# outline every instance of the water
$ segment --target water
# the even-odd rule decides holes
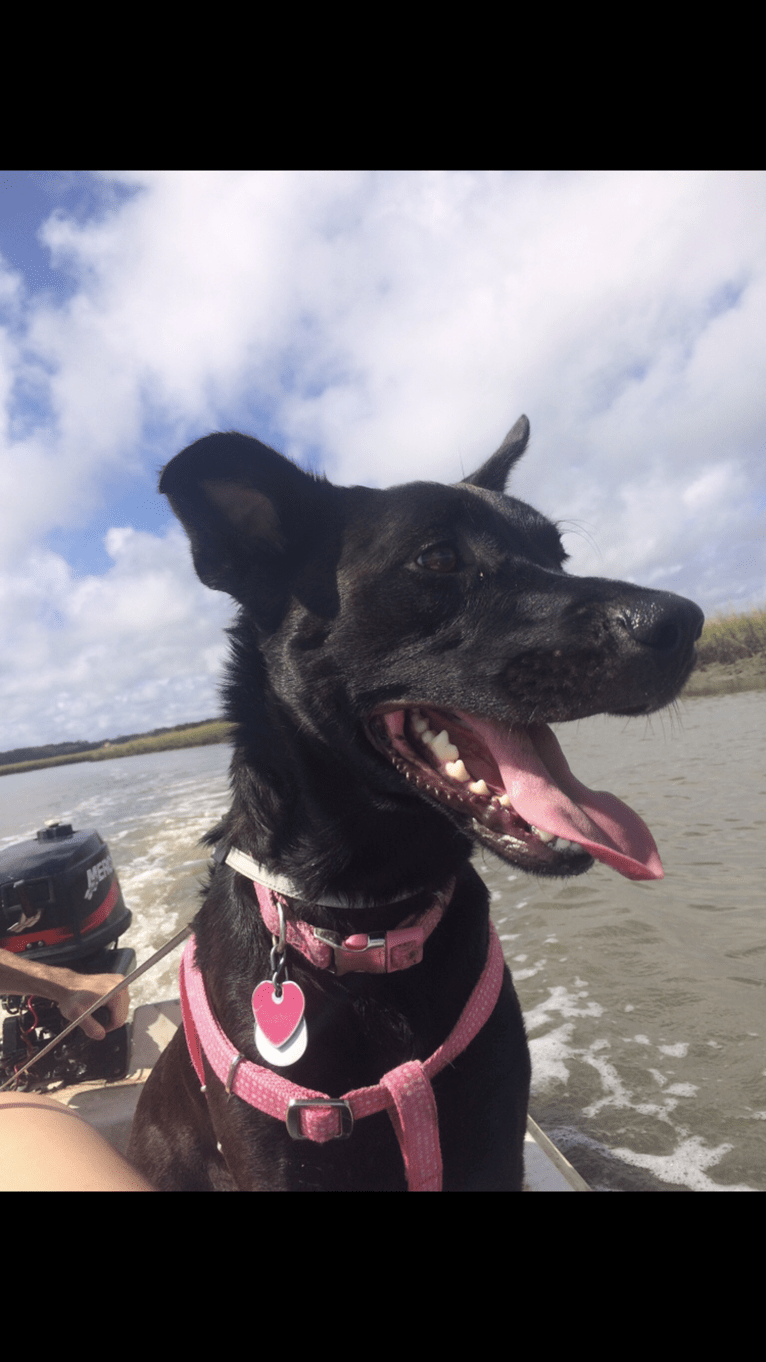
[[[532,1113],[593,1187],[600,1190],[766,1190],[766,1058],[763,1041],[766,994],[766,929],[763,882],[766,865],[766,693],[687,700],[677,712],[639,721],[596,719],[559,727],[558,736],[576,775],[594,788],[609,788],[638,810],[655,834],[667,876],[661,883],[633,884],[600,864],[576,881],[537,880],[512,871],[490,856],[476,861],[493,894],[493,913],[525,1012],[533,1060]],[[46,817],[63,816],[79,828],[95,827],[108,840],[134,924],[122,940],[143,960],[194,915],[207,856],[198,839],[228,807],[228,747],[214,746],[55,768],[0,779],[0,847],[33,834]],[[133,986],[133,1002],[177,995],[177,959],[171,956]]]
[[[600,718],[558,728],[558,735],[577,777],[594,788],[609,788],[640,812],[656,837],[667,876],[663,882],[633,884],[600,865],[578,880],[536,881],[487,860],[482,870],[493,894],[493,911],[525,1014],[533,1060],[532,1114],[594,1188],[628,1190],[723,1190],[766,1189],[766,1059],[763,1042],[766,977],[766,917],[763,884],[766,861],[766,693],[753,693],[685,701],[676,715],[629,722]]]

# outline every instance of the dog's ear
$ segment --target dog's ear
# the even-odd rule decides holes
[[[317,515],[320,483],[277,452],[254,438],[236,433],[220,433],[204,437],[183,450],[164,468],[159,485],[189,535],[196,572],[209,588],[226,591],[242,602],[258,585],[258,577],[272,589],[282,570],[286,553],[300,541],[306,526]]]
[[[481,467],[478,471],[462,481],[467,484],[500,493],[504,491],[509,474],[512,468],[525,451],[529,439],[530,427],[527,417],[522,415],[511,429],[498,449]]]

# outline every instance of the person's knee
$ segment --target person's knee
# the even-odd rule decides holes
[[[106,1140],[66,1106],[52,1098],[37,1094],[8,1092],[0,1095],[0,1190],[53,1191],[152,1191],[151,1185]]]

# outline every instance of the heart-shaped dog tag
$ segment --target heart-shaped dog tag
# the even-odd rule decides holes
[[[305,1007],[305,999],[300,986],[289,980],[282,984],[281,997],[278,997],[275,985],[269,981],[264,981],[257,986],[252,997],[252,1005],[257,1027],[271,1046],[280,1047],[285,1046],[301,1024]]]

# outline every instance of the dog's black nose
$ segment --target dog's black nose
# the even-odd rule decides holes
[[[622,609],[620,613],[621,622],[636,642],[668,656],[691,648],[700,635],[704,621],[703,613],[696,604],[686,599],[672,594],[659,592],[645,595],[641,599]]]

